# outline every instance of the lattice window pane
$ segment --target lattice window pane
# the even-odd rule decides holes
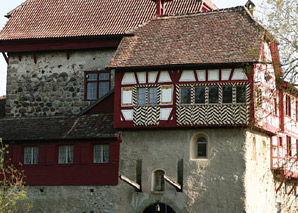
[[[181,87],[180,90],[180,103],[183,104],[190,104],[191,102],[191,87]]]
[[[138,88],[138,104],[141,105],[145,105],[146,103],[146,88]]]
[[[88,81],[97,80],[97,74],[89,74],[88,73],[87,78]]]
[[[97,83],[93,82],[94,83],[87,83],[87,99],[90,100],[96,100],[97,98],[97,90],[96,86],[97,88]]]
[[[205,102],[205,87],[196,87],[195,90],[195,103],[198,104],[204,104]]]
[[[103,96],[104,95],[109,92],[110,88],[110,82],[100,82],[99,85],[99,92],[98,90],[99,94],[99,98]]]
[[[150,87],[149,90],[149,104],[157,104],[157,87]]]
[[[233,90],[232,86],[224,86],[223,89],[223,103],[232,103],[232,88]]]
[[[218,103],[219,101],[219,88],[217,87],[209,87],[209,103]]]
[[[99,76],[99,80],[109,80],[110,76],[109,73],[100,73]]]

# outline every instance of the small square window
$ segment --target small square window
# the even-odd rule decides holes
[[[108,163],[109,161],[109,145],[105,144],[103,145],[94,145],[93,148],[93,162],[96,163]]]
[[[24,147],[24,164],[38,164],[39,148],[40,147]]]
[[[69,164],[73,163],[73,146],[60,146],[59,149],[59,158],[58,163],[61,164]]]

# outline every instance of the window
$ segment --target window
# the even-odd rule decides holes
[[[183,104],[190,104],[191,102],[191,87],[181,87],[180,90],[180,97],[181,95],[180,100],[181,100],[180,103]]]
[[[138,88],[137,92],[138,90],[138,104],[141,105],[145,105],[146,103],[146,88]]]
[[[203,157],[207,157],[207,141],[205,137],[199,137],[197,141],[197,156],[198,158]]]
[[[104,95],[109,92],[110,88],[110,73],[108,72],[87,72],[89,73],[85,73],[86,85],[86,99],[89,100],[95,100],[100,98]]]
[[[24,164],[38,164],[39,148],[37,147],[24,147]]]
[[[149,104],[157,104],[157,87],[150,87],[149,90]]]
[[[218,103],[219,101],[219,88],[217,87],[209,87],[209,103]]]
[[[60,146],[59,149],[59,161],[58,159],[59,164],[69,164],[73,163],[73,146]]]
[[[221,102],[226,103],[232,103],[232,91],[233,87],[231,86],[224,86],[223,89],[223,101]]]
[[[164,176],[165,172],[162,170],[156,170],[155,172],[154,170],[153,177],[153,191],[164,191],[165,189]]]
[[[290,96],[286,95],[286,115],[291,116],[291,100]]]
[[[205,87],[196,87],[195,90],[195,103],[198,104],[204,104],[205,102]]]
[[[109,145],[105,144],[103,145],[94,145],[93,148],[93,162],[96,163],[108,163],[109,161]]]
[[[246,86],[237,86],[236,89],[236,102],[239,103],[246,103]]]
[[[137,99],[138,105],[144,105],[148,104],[150,105],[154,105],[158,104],[158,99],[157,94],[158,88],[156,87],[150,87],[146,88],[144,87],[140,87],[142,88],[137,88]],[[148,94],[148,98],[147,96]]]

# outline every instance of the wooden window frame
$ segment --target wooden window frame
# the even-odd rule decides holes
[[[92,163],[95,164],[106,164],[110,163],[110,154],[111,156],[110,152],[111,148],[110,150],[110,145],[108,144],[93,144],[92,147]],[[108,157],[108,161],[106,162],[96,162],[95,159],[95,147],[97,146],[102,146],[101,150],[101,154],[103,152],[104,154],[103,146],[108,146],[108,150],[109,154]]]
[[[100,71],[88,71],[84,72],[84,99],[87,101],[93,101],[97,100],[103,96],[99,97],[99,84],[102,82],[109,82],[109,92],[111,89],[111,72],[104,70]],[[88,93],[88,89],[87,84],[90,83],[96,83],[96,98],[94,99],[88,99],[87,97]],[[108,73],[109,75],[109,79],[107,80],[100,80],[98,75],[102,73]],[[88,80],[87,78],[89,74],[97,74],[97,79],[95,80]]]
[[[24,146],[23,150],[24,154],[23,155],[23,159],[24,165],[38,165],[39,161],[39,146]],[[33,148],[37,148],[37,156],[36,163],[32,163],[32,162],[31,163],[25,162],[26,156],[25,148],[26,150],[26,148],[30,148],[31,149],[30,151],[30,155],[31,161],[33,157],[34,155],[34,153],[32,151]]]

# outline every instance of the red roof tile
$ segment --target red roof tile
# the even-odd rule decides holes
[[[264,36],[264,31],[252,18],[246,8],[241,7],[227,9],[194,14],[190,15],[171,16],[154,19],[143,26],[135,30],[134,36],[128,36],[123,39],[118,48],[114,57],[108,66],[112,68],[145,67],[156,66],[205,64],[226,63],[232,63],[253,62],[258,61],[262,43]]]
[[[123,34],[128,31],[149,20],[155,15],[155,3],[151,0],[62,0],[27,0],[26,2],[11,12],[11,16],[3,29],[0,33],[0,40],[24,39],[41,38],[55,38],[66,37],[91,36],[112,35]],[[174,0],[167,4],[166,14],[181,14],[199,12],[201,5],[201,0]],[[206,4],[211,3],[207,0]]]

